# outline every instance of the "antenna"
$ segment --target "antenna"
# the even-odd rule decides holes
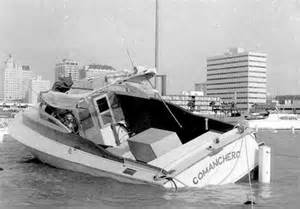
[[[113,17],[109,18],[110,17],[106,17],[105,20],[109,23],[110,23],[114,26],[115,32],[116,35],[119,36],[122,43],[122,46],[125,51],[125,49],[124,42],[126,41],[127,43],[126,38],[116,23]],[[130,54],[128,47],[126,47],[126,52],[128,57],[130,61],[130,63],[134,71],[135,74],[137,71],[137,69]]]
[[[135,66],[132,59],[130,55],[130,53],[128,49],[129,48],[126,48],[126,52],[130,61],[130,62],[132,66],[133,69]]]
[[[130,55],[128,48],[126,48],[126,51],[129,58],[131,64],[135,74],[136,72],[137,74],[137,70],[136,66],[135,66],[133,61]]]

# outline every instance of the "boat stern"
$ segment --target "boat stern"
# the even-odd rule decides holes
[[[237,134],[228,135],[224,138],[221,136],[213,140],[211,144],[208,143],[201,147],[200,146],[190,152],[190,156],[186,156],[182,161],[169,166],[167,170],[174,170],[173,181],[168,182],[163,186],[170,188],[174,187],[174,181],[177,187],[201,187],[209,185],[222,185],[230,183],[235,183],[247,175],[257,167],[259,162],[258,156],[259,154],[259,146],[253,133],[248,133],[246,134],[240,134],[238,139],[232,140],[232,138],[237,137]],[[232,141],[226,143],[226,140],[230,140],[230,137]],[[185,165],[185,168],[179,168],[184,165]]]

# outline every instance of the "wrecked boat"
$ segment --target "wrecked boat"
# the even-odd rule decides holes
[[[9,127],[10,136],[25,145],[35,157],[44,162],[55,167],[89,174],[95,176],[112,178],[122,182],[155,185],[167,188],[196,187],[202,187],[208,185],[221,185],[229,183],[234,183],[246,177],[258,168],[258,150],[262,143],[258,143],[255,135],[251,129],[244,128],[192,113],[180,107],[162,100],[155,89],[151,86],[150,80],[156,73],[152,70],[147,69],[133,74],[96,89],[80,88],[72,88],[64,92],[50,91],[40,94],[41,101],[38,106],[19,113]]]

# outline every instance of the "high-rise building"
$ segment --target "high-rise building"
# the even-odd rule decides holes
[[[14,68],[14,63],[13,59],[11,55],[9,55],[8,59],[5,61],[3,66],[1,66],[0,75],[0,100],[4,100],[4,93],[5,77],[5,70],[8,68]]]
[[[4,76],[3,96],[4,101],[21,100],[22,98],[22,76],[21,71],[22,73],[22,67],[15,64],[13,57],[10,54],[9,57],[5,63]]]
[[[15,68],[11,69],[5,69],[4,74],[4,99],[5,101],[20,100],[22,99],[22,83],[20,69],[18,68]]]
[[[63,59],[61,63],[56,64],[55,69],[55,81],[57,81],[59,77],[71,77],[73,81],[78,81],[79,79],[79,63],[75,61],[68,59]]]
[[[38,99],[40,92],[49,90],[50,88],[50,81],[48,80],[42,80],[41,76],[37,76],[37,78],[36,79],[32,79],[29,84],[30,88],[29,87],[29,92],[28,96],[29,98],[29,102],[33,104],[37,104],[38,100]]]
[[[236,107],[242,110],[247,110],[254,104],[259,104],[266,103],[267,83],[267,79],[266,75],[267,67],[266,63],[267,59],[267,55],[263,53],[245,51],[240,48],[233,48],[223,55],[215,56],[207,58],[207,95],[219,97],[225,102],[231,103],[235,103]]]
[[[21,66],[17,65],[11,55],[8,56],[10,57],[6,60],[4,70],[2,71],[1,82],[4,85],[1,85],[0,89],[1,93],[0,95],[2,100],[7,101],[20,100],[25,101],[26,96],[28,92],[29,86],[29,81],[34,78],[35,78],[35,75],[31,70],[29,65],[25,65]]]

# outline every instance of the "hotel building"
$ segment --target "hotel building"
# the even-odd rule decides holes
[[[266,91],[267,79],[266,75],[267,67],[266,63],[267,59],[267,55],[263,53],[245,51],[240,48],[233,48],[223,55],[211,57],[207,58],[207,95],[210,96],[220,97],[225,102],[231,103],[234,102],[237,108],[243,111],[248,110],[254,104],[266,104]]]
[[[57,81],[59,77],[71,77],[73,81],[78,81],[79,79],[79,63],[75,61],[68,59],[63,59],[61,63],[56,64],[55,69],[55,81]]]

